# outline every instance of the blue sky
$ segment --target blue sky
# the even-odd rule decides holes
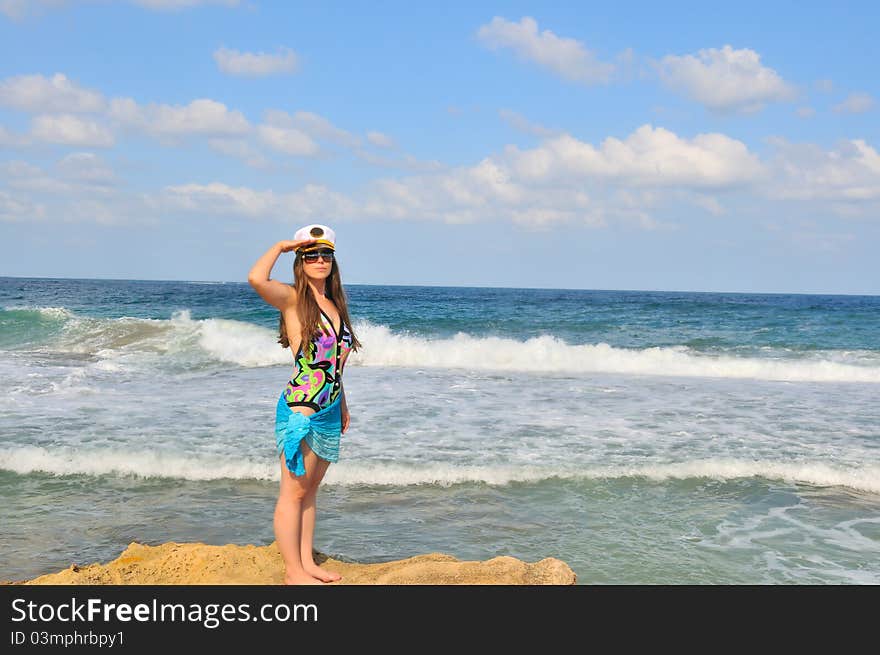
[[[585,3],[453,2],[445,6],[402,2],[300,3],[236,0],[0,0],[0,275],[244,281],[251,265],[270,244],[315,221],[337,230],[339,259],[345,283],[812,293],[880,293],[880,101],[877,3],[743,2],[729,6],[706,2]],[[289,260],[280,260],[274,277],[289,278]]]

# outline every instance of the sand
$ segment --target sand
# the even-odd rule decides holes
[[[33,585],[195,585],[207,584],[238,585],[280,585],[283,581],[284,565],[274,542],[266,546],[244,545],[209,545],[202,543],[169,543],[153,546],[132,542],[119,557],[105,564],[98,563],[82,566],[73,564],[65,570],[14,583]],[[513,557],[501,556],[483,561],[461,561],[447,554],[431,553],[388,562],[368,564],[339,561],[316,552],[315,561],[325,569],[337,572],[343,576],[341,581],[326,584],[377,585],[571,585],[576,584],[576,575],[564,561],[549,557],[534,563],[528,563]]]

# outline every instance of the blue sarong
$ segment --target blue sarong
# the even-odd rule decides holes
[[[322,459],[332,462],[338,462],[341,428],[341,393],[335,401],[323,409],[309,416],[293,411],[288,406],[282,393],[277,403],[275,428],[276,446],[276,457],[284,456],[287,469],[297,477],[306,474],[302,454],[299,443],[304,439],[310,448]]]

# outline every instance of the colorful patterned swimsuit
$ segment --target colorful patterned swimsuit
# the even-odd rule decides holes
[[[322,319],[319,323],[317,336],[308,344],[308,352],[304,352],[302,344],[296,356],[296,370],[281,395],[289,407],[298,406],[309,406],[317,412],[331,405],[340,394],[343,368],[352,346],[352,334],[341,319],[341,332],[337,333],[332,321],[325,312],[321,310]]]

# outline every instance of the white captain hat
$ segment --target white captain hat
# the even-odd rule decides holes
[[[331,228],[325,225],[319,224],[311,224],[300,228],[295,234],[293,238],[294,241],[302,240],[315,239],[317,242],[303,247],[299,250],[308,250],[323,246],[328,246],[335,251],[335,231]]]

